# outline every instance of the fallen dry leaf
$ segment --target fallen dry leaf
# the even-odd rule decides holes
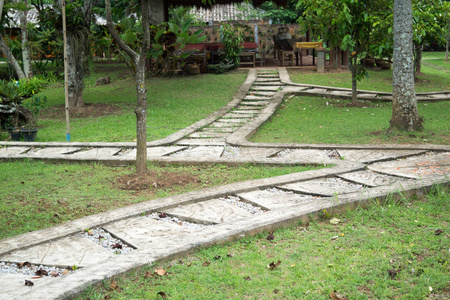
[[[122,249],[123,247],[121,244],[117,243],[110,246],[112,247],[110,248],[115,249]]]
[[[231,258],[235,256],[235,254],[227,254],[227,257]]]
[[[109,286],[110,288],[114,290],[118,289],[118,287],[117,282],[113,281],[112,282]]]
[[[395,278],[396,275],[400,272],[401,268],[396,269],[398,270],[393,269],[389,270],[388,271],[389,274],[392,279]]]
[[[30,278],[34,279],[38,279],[44,277],[42,276],[35,276]]]
[[[33,286],[34,284],[32,281],[26,280],[25,281],[25,286]]]
[[[270,233],[269,234],[267,237],[267,241],[268,239],[270,241],[275,239],[274,234],[273,236],[273,231]]]
[[[167,272],[163,269],[157,269],[155,272],[157,275],[162,276],[166,275]]]
[[[154,277],[154,274],[150,272],[146,272],[144,275],[144,278],[147,278]]]
[[[274,294],[278,294],[279,292],[278,288],[277,290],[276,288],[274,291]]]
[[[281,261],[279,260],[278,259],[277,263],[271,262],[268,266],[271,270],[275,269],[277,267],[281,264]]]
[[[341,220],[337,218],[332,218],[330,221],[331,224],[335,225],[339,224]]]
[[[444,232],[443,230],[439,229],[434,232],[436,234],[434,235],[439,235]]]
[[[46,271],[41,268],[42,269],[40,269],[34,273],[36,274],[34,275],[40,276],[38,275],[43,275],[48,276],[48,271]]]
[[[158,292],[157,295],[161,296],[163,299],[167,299],[167,297],[166,293],[161,291],[162,292]]]
[[[18,268],[20,269],[24,267],[31,267],[31,263],[27,261],[26,262],[20,263],[18,264]]]
[[[164,213],[159,213],[158,217],[159,215],[159,218],[164,218],[169,217]]]
[[[67,275],[70,271],[67,269],[65,269],[62,274],[63,275]]]
[[[334,300],[341,300],[341,298],[336,295],[337,291],[335,290],[330,293],[330,298]]]
[[[251,277],[249,276],[245,277],[244,280],[246,280],[250,281],[251,279]]]
[[[201,265],[204,266],[209,266],[211,262],[210,261],[206,261]]]

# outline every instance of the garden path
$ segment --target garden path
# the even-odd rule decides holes
[[[311,94],[334,97],[349,90],[291,84],[285,68],[267,70],[250,70],[248,77],[232,101],[214,114],[164,139],[148,143],[148,159],[161,163],[175,163],[194,164],[222,163],[235,164],[248,163],[282,165],[303,164],[325,165],[329,168],[231,184],[145,202],[72,221],[53,227],[27,233],[0,241],[0,294],[2,299],[62,299],[71,297],[90,285],[140,266],[185,253],[197,248],[256,233],[314,217],[325,212],[331,215],[361,204],[370,204],[370,199],[380,199],[401,193],[406,196],[426,192],[433,184],[448,183],[450,174],[450,146],[440,145],[341,145],[319,144],[263,144],[248,142],[247,138],[274,113],[286,94]],[[35,143],[3,142],[0,151],[0,159],[11,160],[28,158],[52,161],[62,160],[75,162],[92,161],[119,165],[135,162],[135,145],[128,143]],[[361,92],[375,98],[385,97],[384,93]],[[49,276],[35,275],[38,268],[48,272]],[[447,99],[449,93],[441,93],[437,99]],[[435,99],[437,94],[430,94],[426,97]]]

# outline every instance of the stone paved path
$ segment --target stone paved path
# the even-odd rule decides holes
[[[325,209],[331,214],[374,198],[382,198],[395,193],[420,193],[437,183],[448,183],[450,174],[450,147],[435,145],[344,145],[260,144],[248,142],[247,138],[265,121],[271,116],[286,94],[317,93],[332,93],[333,89],[301,86],[290,83],[286,70],[250,70],[248,78],[230,103],[214,114],[162,140],[149,142],[148,153],[149,160],[167,163],[206,163],[311,164],[333,166],[324,169],[232,184],[146,202],[76,220],[54,227],[28,233],[0,241],[0,295],[2,299],[61,299],[71,297],[89,285],[147,263],[170,256],[184,253],[202,245],[208,245],[285,225],[302,218],[306,219]],[[134,162],[136,153],[133,143],[37,143],[3,142],[0,151],[0,158],[6,160],[30,158],[52,161],[93,161],[120,165]],[[23,274],[7,273],[5,265],[11,270],[26,261],[37,267],[50,268],[50,276],[34,279],[35,273]],[[69,272],[63,268],[74,265],[79,269]],[[32,280],[34,286],[25,286],[25,280]]]

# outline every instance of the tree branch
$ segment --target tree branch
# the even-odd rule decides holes
[[[119,46],[121,48],[127,53],[136,65],[138,63],[139,55],[126,44],[120,37],[117,31],[115,30],[114,25],[112,21],[111,6],[111,1],[109,0],[105,0],[105,4],[106,16],[107,22],[106,27],[108,31]],[[148,2],[148,0],[144,1]]]

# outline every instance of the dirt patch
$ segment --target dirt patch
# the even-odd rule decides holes
[[[85,104],[84,107],[70,109],[70,118],[84,118],[93,117],[93,118],[105,116],[121,114],[122,110],[119,106],[112,104],[98,103],[93,104]],[[65,119],[65,105],[59,105],[57,106],[53,106],[43,111],[41,117],[51,119]]]
[[[127,175],[122,176],[117,178],[117,184],[120,189],[137,191],[150,190],[162,189],[169,188],[177,186],[180,187],[185,186],[191,184],[195,184],[202,183],[198,176],[185,173],[165,172],[158,173],[153,171],[149,171],[149,172],[139,175],[135,173]]]

